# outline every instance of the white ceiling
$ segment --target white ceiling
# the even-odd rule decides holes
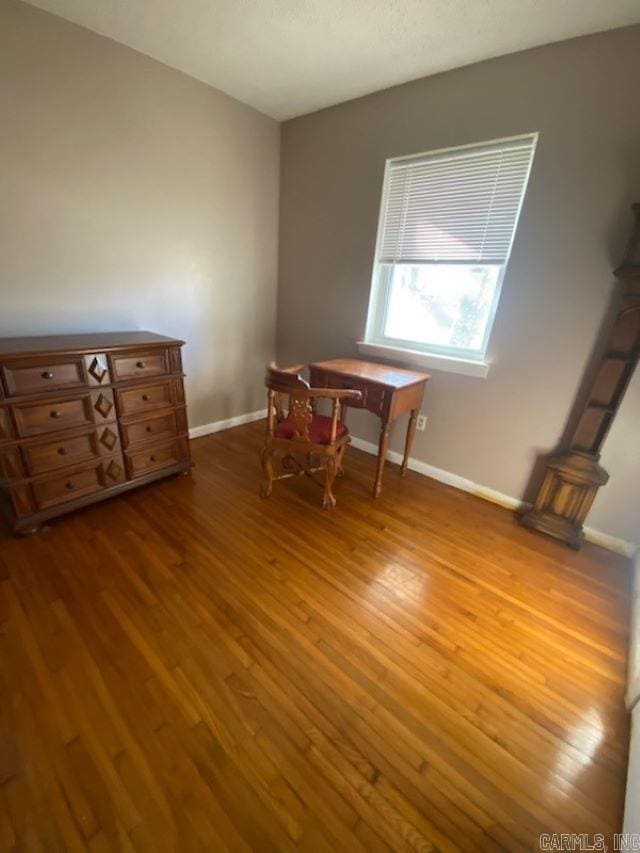
[[[216,87],[275,118],[286,119],[406,81],[530,47],[640,22],[640,0],[29,0],[34,5],[111,38]]]

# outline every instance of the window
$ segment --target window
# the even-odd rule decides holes
[[[448,361],[484,365],[488,341],[526,187],[538,134],[517,138],[387,160],[366,335],[361,346],[366,352],[387,347],[437,357],[430,363]],[[463,372],[487,374],[471,369]]]

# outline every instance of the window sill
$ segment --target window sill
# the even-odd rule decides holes
[[[467,360],[459,358],[391,346],[382,344],[359,341],[357,345],[360,352],[364,354],[393,359],[415,366],[423,367],[480,378],[484,378],[488,375],[490,364],[484,361]]]

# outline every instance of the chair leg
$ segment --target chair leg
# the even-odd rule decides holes
[[[261,489],[261,496],[265,498],[272,494],[273,472],[273,448],[266,446],[263,450],[261,456],[261,462],[264,476],[264,480]]]
[[[343,444],[337,452],[337,466],[336,477],[344,477],[343,461],[347,445]]]
[[[324,493],[322,501],[322,508],[326,510],[335,508],[336,500],[333,494],[332,489],[333,482],[335,478],[337,467],[336,457],[328,457],[325,462],[325,474]]]

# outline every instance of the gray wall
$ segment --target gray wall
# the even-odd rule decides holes
[[[616,287],[610,271],[619,259],[631,225],[630,202],[640,199],[640,112],[637,108],[640,67],[640,27],[633,27],[520,53],[416,81],[284,123],[282,138],[278,339],[279,361],[286,363],[357,354],[355,343],[364,333],[385,158],[539,130],[540,141],[490,344],[491,371],[485,380],[433,370],[426,397],[427,431],[416,435],[414,457],[514,497],[532,496],[531,473],[538,455],[555,447]],[[588,524],[625,540],[640,541],[639,376],[625,401],[602,458],[611,472],[611,483],[599,494]],[[375,418],[355,412],[350,424],[357,435],[375,441]],[[399,421],[391,447],[400,451],[404,423]]]
[[[263,365],[275,350],[275,322],[279,164],[279,123],[207,86],[112,41],[13,0],[1,0],[0,13],[0,335],[145,328],[187,340],[185,356],[190,423],[195,426],[264,407]]]

